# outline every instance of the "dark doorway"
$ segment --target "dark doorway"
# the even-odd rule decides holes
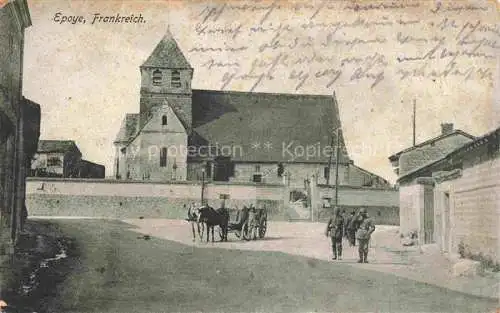
[[[428,244],[434,242],[434,196],[433,187],[426,185],[424,188],[424,219],[423,223],[424,237],[424,244]]]
[[[230,160],[228,157],[218,157],[214,162],[214,169],[215,173],[214,174],[214,180],[217,181],[229,181],[230,177],[234,176],[234,165]]]

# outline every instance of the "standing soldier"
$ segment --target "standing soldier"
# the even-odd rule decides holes
[[[356,245],[355,233],[358,228],[360,224],[359,217],[359,212],[357,215],[353,210],[349,219],[349,222],[347,227],[348,231],[348,237],[350,246],[352,247]]]
[[[327,225],[326,233],[324,234],[328,237],[329,235],[331,239],[332,248],[333,252],[333,260],[342,259],[342,239],[344,224],[344,220],[341,214],[339,208],[335,207],[333,212],[333,216],[330,219]]]
[[[371,236],[375,229],[372,219],[367,215],[366,209],[362,208],[360,211],[360,225],[356,232],[356,239],[358,240],[359,248],[359,258],[358,263],[368,263],[367,256],[368,255],[369,243]]]
[[[188,207],[187,211],[188,219],[186,219],[190,222],[192,230],[193,238],[193,242],[194,242],[196,238],[195,225],[199,236],[201,237],[200,225],[198,222],[198,213],[197,208],[195,203],[194,202]],[[186,209],[186,205],[184,203],[184,209]]]
[[[257,225],[258,227],[257,218],[257,211],[256,207],[252,204],[250,206],[248,220],[248,230],[250,239],[255,240],[257,237]]]
[[[344,222],[343,229],[343,238],[346,238],[347,235],[346,230],[347,227],[346,220],[348,216],[345,209],[343,209],[341,214],[343,218]]]
[[[351,247],[352,245],[353,247],[352,243],[349,226],[354,216],[354,210],[351,214],[347,213],[344,218],[344,235],[345,237],[348,241]]]

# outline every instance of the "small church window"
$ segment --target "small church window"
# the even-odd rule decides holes
[[[252,181],[256,183],[258,183],[262,182],[262,175],[260,174],[254,174],[252,178]]]
[[[167,148],[165,147],[163,147],[160,152],[160,167],[166,167],[167,165]]]
[[[324,175],[323,175],[325,179],[329,179],[330,173],[330,168],[328,167],[324,167]]]
[[[167,125],[167,117],[168,116],[164,115],[162,117],[162,125]]]
[[[171,74],[171,86],[177,88],[181,87],[181,81],[180,72],[176,70],[173,70]]]
[[[153,73],[153,85],[157,86],[161,85],[162,79],[162,72],[159,70],[155,70]]]
[[[282,177],[284,173],[284,167],[282,163],[278,163],[277,174],[278,177]]]

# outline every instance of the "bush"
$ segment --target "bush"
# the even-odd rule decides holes
[[[465,246],[462,241],[458,245],[458,252],[460,256],[460,258],[465,258]]]
[[[487,256],[480,252],[475,254],[471,252],[471,250],[462,242],[461,241],[458,245],[458,252],[461,258],[469,259],[472,260],[480,262],[482,267],[485,269],[489,269],[493,271],[494,272],[499,272],[500,270],[500,263],[494,261],[491,257]]]

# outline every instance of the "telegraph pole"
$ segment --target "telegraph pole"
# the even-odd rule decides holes
[[[328,167],[327,166],[328,170],[326,177],[326,185],[329,185],[330,181],[331,164],[332,162],[333,151],[331,151],[329,156]],[[334,141],[333,134],[331,136],[330,148],[334,147],[333,146]]]
[[[205,181],[205,168],[203,168],[202,171],[202,180],[201,197],[201,206],[204,206],[204,197]]]
[[[336,161],[335,180],[335,206],[339,205],[338,204],[338,190],[339,170],[339,162],[340,148],[340,139],[339,135],[340,133],[340,129],[337,129],[336,132],[336,158],[335,163]]]
[[[417,145],[416,144],[416,99],[414,99],[413,102],[413,146]]]

